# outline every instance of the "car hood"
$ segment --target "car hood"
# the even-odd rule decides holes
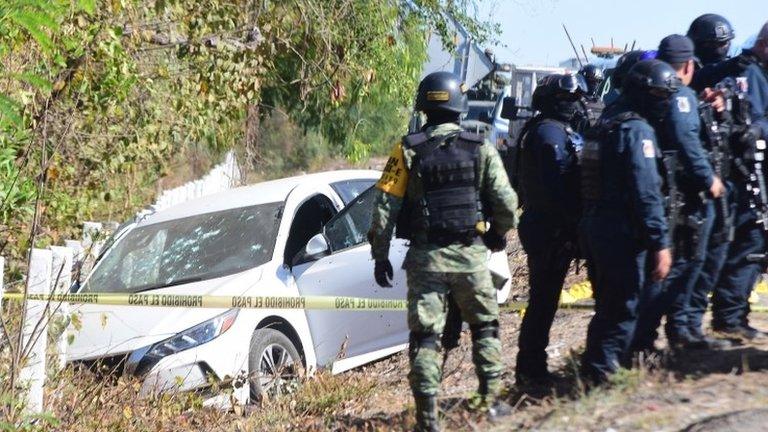
[[[150,307],[78,304],[70,306],[71,322],[67,330],[68,338],[71,342],[67,349],[67,361],[84,360],[116,355],[126,353],[162,340],[224,312],[225,309]],[[263,266],[240,273],[203,281],[143,292],[144,294],[244,295],[248,294],[262,278]]]

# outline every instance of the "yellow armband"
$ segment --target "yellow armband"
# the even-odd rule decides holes
[[[390,155],[381,177],[375,186],[384,192],[400,198],[405,197],[408,179],[408,171],[405,164],[403,146],[399,142],[393,149]]]

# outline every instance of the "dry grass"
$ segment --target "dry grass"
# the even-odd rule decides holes
[[[140,394],[141,383],[137,379],[124,377],[105,379],[83,369],[68,368],[50,376],[46,390],[46,406],[48,411],[44,415],[31,417],[21,414],[21,407],[7,388],[0,392],[0,400],[4,405],[16,403],[16,415],[0,419],[0,430],[80,432],[123,431],[250,431],[325,430],[359,410],[375,387],[375,382],[348,375],[332,376],[323,372],[306,379],[298,385],[293,393],[263,402],[261,406],[236,407],[229,411],[205,407],[203,395],[187,392],[168,393],[146,396]]]
[[[697,352],[667,357],[615,376],[610,385],[587,391],[575,372],[591,313],[583,310],[562,310],[557,314],[551,334],[550,366],[561,377],[554,387],[517,389],[512,380],[520,318],[517,313],[507,312],[501,316],[502,340],[510,404],[515,407],[514,415],[495,424],[467,408],[467,400],[477,386],[471,359],[471,343],[467,331],[462,336],[461,345],[450,354],[440,396],[443,424],[446,430],[633,431],[676,431],[700,420],[726,413],[763,407],[768,401],[768,344],[741,346],[722,352]],[[12,391],[6,385],[8,349],[0,343],[0,430],[84,432],[95,431],[224,431],[352,430],[367,431],[411,430],[414,425],[412,400],[406,378],[409,363],[405,352],[335,377],[323,372],[302,380],[292,393],[254,406],[225,411],[203,407],[204,397],[192,392],[139,397],[139,381],[125,377],[106,380],[97,377],[88,371],[69,368],[50,376],[46,396],[47,414],[34,418],[24,417]],[[523,300],[527,298],[525,256],[513,235],[508,250],[513,275],[513,298]],[[768,328],[768,315],[754,315],[755,326]],[[569,284],[583,279],[584,275],[570,274]]]

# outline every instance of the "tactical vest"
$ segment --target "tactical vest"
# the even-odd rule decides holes
[[[543,120],[542,115],[537,115],[529,120],[525,123],[516,140],[514,145],[510,151],[511,160],[507,173],[512,187],[520,198],[522,194],[520,186],[520,181],[524,144],[529,132]],[[518,204],[522,207],[522,199]]]
[[[567,137],[565,145],[566,155],[563,165],[562,179],[567,193],[565,206],[570,214],[577,218],[580,212],[580,168],[579,163],[580,155],[583,149],[583,138],[572,129],[570,125],[566,122],[550,118],[542,118],[535,123],[536,127],[546,123],[552,124],[564,131]],[[518,194],[522,207],[537,207],[541,210],[546,210],[547,204],[541,200],[541,195],[548,193],[538,180],[539,176],[529,170],[540,169],[537,155],[531,151],[533,146],[528,135],[535,128],[531,126],[522,140],[520,165],[519,169],[521,178],[525,179],[519,187]],[[558,203],[558,208],[563,203]]]
[[[645,121],[643,117],[634,112],[628,111],[620,114],[608,121],[602,122],[595,127],[585,133],[585,142],[581,157],[581,175],[582,197],[585,202],[598,202],[602,197],[601,183],[602,185],[601,150],[602,143],[615,139],[621,125],[629,120],[641,120]],[[669,231],[669,235],[672,239],[674,235],[674,229],[682,220],[682,213],[683,200],[676,183],[674,174],[678,166],[676,151],[665,151],[657,161],[657,167],[662,179],[662,193],[664,197],[665,210]]]
[[[639,114],[632,112],[625,112],[607,121],[601,122],[585,131],[584,136],[584,143],[580,158],[581,174],[581,193],[582,199],[586,202],[595,202],[601,199],[602,195],[601,182],[602,184],[601,161],[601,148],[602,142],[613,139],[619,128],[624,122],[635,119],[643,119]]]
[[[588,123],[580,132],[584,132],[589,128],[596,126],[605,108],[604,102],[599,98],[591,98],[584,101],[585,110],[586,112],[585,116]]]
[[[412,233],[401,225],[412,224],[413,211],[419,212],[423,224],[422,228],[426,230],[428,242],[442,246],[457,243],[468,245],[475,243],[480,233],[477,228],[479,223],[484,221],[483,210],[480,197],[478,172],[479,150],[484,141],[481,135],[465,132],[450,136],[443,140],[435,138],[430,139],[424,132],[404,136],[402,141],[404,148],[412,150],[415,154],[410,171],[421,179],[423,190],[423,195],[414,208],[409,210],[411,216],[409,221],[399,220],[398,237],[411,239]]]

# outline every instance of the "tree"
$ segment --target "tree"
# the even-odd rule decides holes
[[[80,221],[93,218],[123,218],[151,201],[157,180],[177,166],[189,165],[193,155],[214,158],[226,149],[248,150],[256,168],[282,154],[264,146],[262,122],[279,112],[297,131],[293,139],[309,140],[316,150],[299,153],[305,143],[295,143],[288,168],[307,168],[312,154],[336,154],[358,159],[383,151],[403,132],[425,52],[425,37],[429,28],[437,29],[449,46],[453,39],[443,24],[445,13],[451,13],[480,38],[489,38],[492,28],[465,13],[475,2],[440,0],[326,0],[260,0],[238,1],[216,0],[5,0],[0,7],[0,169],[0,253],[10,244],[17,258],[34,241],[54,241],[61,235],[68,235]],[[41,223],[29,223],[38,202]],[[30,225],[41,226],[28,240],[24,234]]]

